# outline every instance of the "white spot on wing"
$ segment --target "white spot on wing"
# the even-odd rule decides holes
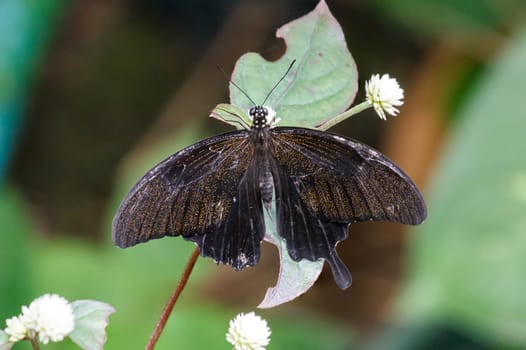
[[[239,253],[238,258],[237,256],[239,263],[240,261],[242,265],[246,265],[247,264],[249,260],[247,256],[243,253],[241,253],[243,252]]]

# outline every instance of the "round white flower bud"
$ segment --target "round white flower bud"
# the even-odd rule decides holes
[[[22,307],[22,318],[29,332],[30,337],[37,333],[39,341],[46,345],[50,341],[57,342],[62,340],[74,330],[74,320],[73,309],[67,300],[60,296],[55,294],[46,294],[34,300],[28,307]]]
[[[230,326],[226,337],[227,341],[233,345],[235,350],[265,350],[265,347],[269,344],[271,332],[265,320],[251,312],[247,314],[242,313],[238,315],[232,320],[230,322]]]
[[[5,332],[9,337],[9,341],[14,343],[23,339],[28,335],[28,331],[25,323],[20,315],[6,320],[7,329],[6,327]]]
[[[379,74],[374,74],[369,81],[365,82],[366,98],[367,102],[372,105],[381,119],[386,120],[386,113],[392,116],[396,116],[399,111],[396,107],[403,105],[404,91],[400,87],[396,79],[390,78],[388,74],[384,74],[380,78]]]

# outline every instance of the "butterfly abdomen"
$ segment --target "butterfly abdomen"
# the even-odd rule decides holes
[[[266,157],[261,165],[259,176],[259,183],[261,198],[268,213],[270,213],[272,202],[273,197],[274,185],[272,175],[268,158]]]

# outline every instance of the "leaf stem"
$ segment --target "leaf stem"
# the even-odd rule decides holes
[[[40,347],[38,342],[36,338],[36,336],[29,338],[30,341],[32,345],[33,350],[40,350]]]
[[[145,347],[145,350],[153,350],[159,338],[178,299],[180,295],[185,287],[191,273],[199,255],[199,249],[200,248],[196,247],[189,259],[182,274],[178,283],[161,314],[160,318]]]
[[[348,118],[353,115],[358,113],[372,106],[369,102],[365,101],[355,106],[354,106],[346,111],[322,123],[317,125],[316,128],[320,130],[326,130],[330,128],[340,122]]]

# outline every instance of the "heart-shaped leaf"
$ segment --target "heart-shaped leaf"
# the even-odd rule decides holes
[[[283,38],[287,47],[285,54],[278,60],[274,62],[267,61],[257,53],[246,53],[237,62],[231,79],[251,97],[252,102],[236,86],[230,85],[230,95],[231,103],[246,110],[254,106],[254,103],[267,105],[274,109],[278,118],[282,119],[279,126],[289,126],[314,127],[347,109],[354,99],[358,86],[356,65],[348,49],[342,29],[329,10],[324,0],[322,0],[312,12],[279,28],[276,34],[278,38]],[[273,87],[278,83],[294,59],[296,62],[292,69],[272,92]]]

